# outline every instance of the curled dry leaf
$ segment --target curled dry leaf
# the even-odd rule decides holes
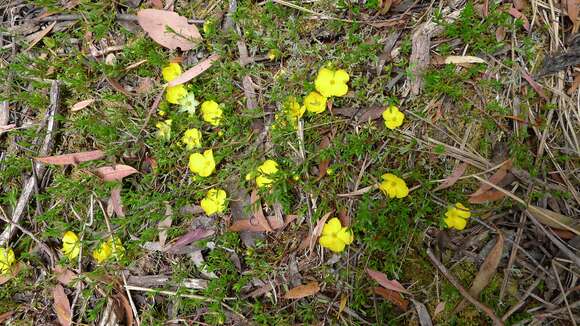
[[[434,189],[434,191],[436,191],[448,188],[454,185],[465,172],[466,169],[468,165],[465,163],[461,163],[455,167],[453,171],[439,186]]]
[[[474,279],[472,284],[468,292],[475,298],[477,298],[481,292],[489,283],[496,272],[501,259],[504,246],[504,236],[497,228],[498,236],[494,246],[485,259]],[[467,304],[467,300],[463,299],[458,305],[454,311],[457,313],[464,309]]]
[[[72,313],[68,297],[65,293],[62,285],[57,284],[53,289],[54,308],[58,318],[59,322],[62,326],[67,326],[71,325],[72,319]]]
[[[55,275],[57,279],[62,285],[67,286],[71,283],[71,282],[76,276],[76,274],[72,271],[66,268],[59,265],[58,265],[54,267],[54,269]]]
[[[118,217],[125,217],[124,211],[123,209],[121,197],[121,193],[122,187],[119,185],[111,189],[110,202],[113,209],[113,210]]]
[[[195,25],[189,24],[187,18],[180,15],[174,12],[170,11],[154,9],[144,9],[137,12],[137,19],[139,24],[143,29],[154,41],[163,46],[172,50],[179,48],[183,51],[191,50],[202,38]]]
[[[197,241],[208,237],[214,234],[216,232],[213,230],[209,230],[201,228],[195,228],[197,229],[191,230],[184,235],[179,238],[173,243],[170,246],[166,251],[171,253],[172,252],[176,252],[195,241]]]
[[[493,188],[490,184],[486,183],[482,183],[478,189],[472,194],[470,196],[469,203],[482,203],[488,201],[492,201],[500,199],[506,195],[504,193]],[[507,159],[489,179],[489,183],[496,185],[500,185],[503,180],[508,176],[512,167],[512,161]]]
[[[105,181],[121,181],[125,177],[139,172],[131,166],[119,164],[114,166],[108,166],[97,168],[95,172],[99,177]]]
[[[408,304],[409,304],[408,300],[402,298],[401,294],[395,291],[383,288],[384,287],[373,287],[373,289],[374,293],[378,294],[386,300],[397,306],[400,310],[406,311],[408,308]]]
[[[309,247],[311,251],[314,245],[314,244],[320,235],[321,235],[324,225],[329,217],[335,212],[333,211],[326,213],[317,223],[314,229],[311,234],[304,238],[299,247],[299,251],[305,249]]]
[[[457,64],[476,63],[487,63],[486,61],[478,57],[472,56],[449,56],[445,58],[444,63],[447,64]]]
[[[85,162],[95,160],[102,159],[105,155],[104,151],[99,150],[93,150],[95,151],[90,151],[74,153],[61,155],[41,157],[35,158],[36,161],[46,164],[63,165],[74,165]]]
[[[258,195],[257,190],[253,190],[251,194],[251,196],[250,203],[253,215],[258,224],[259,225],[267,232],[272,232],[273,230],[265,216],[263,212],[262,205],[260,199]]]
[[[547,225],[553,228],[557,229],[570,231],[578,236],[580,235],[580,222],[577,220],[545,208],[538,207],[533,205],[528,205],[528,211],[543,224]]]
[[[211,67],[215,61],[219,60],[219,55],[214,54],[199,63],[195,66],[189,69],[176,78],[170,81],[168,84],[170,87],[185,83],[196,77]]]
[[[123,309],[123,310],[125,317],[125,324],[128,325],[133,325],[133,312],[130,304],[124,293],[117,293],[117,294],[113,296],[114,300],[118,307],[120,305]]]
[[[298,299],[313,295],[319,292],[320,291],[320,287],[318,283],[319,282],[313,281],[315,282],[306,283],[308,284],[298,286],[289,290],[284,296],[285,299]]]
[[[95,99],[88,99],[75,103],[71,108],[71,112],[74,112],[79,111],[86,107],[95,102]]]
[[[376,281],[382,286],[387,289],[398,292],[408,294],[409,292],[396,280],[389,280],[385,274],[371,269],[369,269],[367,267],[366,271],[369,276],[374,280]]]

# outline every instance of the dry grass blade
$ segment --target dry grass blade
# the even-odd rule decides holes
[[[447,56],[444,61],[445,64],[458,64],[477,63],[487,63],[485,60],[478,57],[472,56]]]
[[[498,236],[494,246],[484,261],[475,277],[469,290],[469,293],[474,297],[478,297],[481,292],[489,283],[494,275],[496,274],[497,268],[501,259],[505,240],[502,232],[496,229]],[[467,303],[467,299],[463,299],[458,305],[454,311],[455,315],[464,309]]]
[[[53,22],[44,29],[33,34],[27,37],[27,40],[30,42],[29,46],[23,51],[26,52],[28,51],[33,47],[49,33],[50,33],[52,29],[53,29],[57,22]]]
[[[289,290],[284,296],[285,299],[298,299],[313,295],[319,292],[320,291],[320,287],[318,283],[319,282],[313,281],[315,282],[306,283],[308,284],[298,286]]]
[[[63,326],[70,326],[72,322],[72,313],[69,301],[67,295],[65,294],[63,286],[57,283],[53,289],[54,308],[60,324]]]
[[[574,219],[569,217],[544,208],[539,207],[532,205],[528,205],[528,212],[538,219],[541,223],[557,229],[566,230],[572,232],[578,236],[580,236],[580,226],[578,221]]]

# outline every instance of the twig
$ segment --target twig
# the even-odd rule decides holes
[[[12,221],[6,216],[5,212],[1,206],[0,207],[0,211],[2,214],[0,218],[1,219],[10,225],[14,227],[19,229],[22,232],[27,235],[41,247],[46,253],[49,257],[50,263],[51,270],[54,266],[57,259],[52,251],[45,243],[41,241],[33,234],[29,231],[17,224]]]
[[[535,282],[527,289],[524,295],[520,298],[519,302],[514,305],[503,315],[501,319],[505,321],[514,313],[525,304],[526,300],[530,295],[532,292],[539,284],[542,280],[541,278],[537,278]]]
[[[553,260],[552,263],[552,268],[560,290],[562,294],[565,305],[570,316],[572,322],[574,326],[577,326],[574,316],[570,308],[570,306],[566,297],[566,292],[563,287],[555,265]]]
[[[536,218],[526,210],[526,213],[531,220],[539,229],[543,231],[550,240],[565,254],[580,268],[580,258],[576,255],[565,245],[556,237],[550,232],[539,222],[538,222]]]
[[[64,14],[62,15],[55,15],[34,19],[34,21],[39,22],[67,21],[71,21],[80,20],[83,18],[82,15],[72,14]],[[115,19],[121,21],[130,21],[137,22],[137,16],[129,14],[125,14],[117,13]],[[188,19],[188,23],[192,24],[196,24],[203,25],[205,20],[192,19]]]
[[[13,223],[9,224],[0,236],[0,246],[3,246],[7,244],[13,235],[16,229],[15,225],[17,225],[24,214],[32,194],[38,184],[38,180],[43,178],[47,166],[38,162],[34,162],[33,167],[36,171],[37,178],[33,176],[29,177],[20,196],[11,218]],[[60,91],[59,82],[55,80],[51,82],[50,97],[50,105],[46,114],[46,129],[47,129],[43,143],[39,152],[39,156],[48,156],[53,147],[53,139],[56,133],[57,123],[55,117],[59,109],[59,103]]]
[[[127,295],[130,305],[136,320],[137,326],[140,326],[141,323],[139,317],[138,312],[135,305],[133,300],[129,289],[127,289],[127,281],[124,273],[121,273],[123,280],[123,281]]]
[[[497,317],[491,308],[487,306],[480,302],[469,294],[469,293],[459,282],[435,256],[430,248],[428,248],[427,251],[428,256],[432,262],[437,268],[455,288],[459,291],[461,295],[480,310],[485,313],[488,317],[492,319],[495,325],[504,325],[503,321]]]

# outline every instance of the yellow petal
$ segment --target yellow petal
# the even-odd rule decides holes
[[[305,107],[309,112],[318,113],[325,111],[326,107],[326,97],[316,92],[311,92],[305,97],[304,104]]]
[[[347,72],[345,70],[341,69],[340,69],[335,72],[334,77],[337,82],[346,84],[349,80],[349,76]]]
[[[196,128],[192,128],[187,130],[182,138],[182,142],[185,144],[187,149],[190,150],[201,147],[201,140],[202,136],[201,132],[197,129]]]
[[[391,130],[401,126],[404,120],[405,115],[401,112],[399,110],[396,106],[392,105],[385,109],[385,110],[382,115],[384,120],[385,126]]]
[[[448,217],[444,219],[444,221],[449,228],[454,228],[458,230],[463,230],[465,227],[467,223],[468,222],[464,219],[456,217]]]
[[[80,241],[78,237],[75,233],[71,231],[67,231],[63,236],[62,242],[63,242],[62,250],[63,254],[71,260],[75,259],[79,255],[80,251]]]
[[[170,63],[170,64],[162,69],[162,74],[165,81],[168,82],[178,77],[182,73],[180,65],[176,63]]]
[[[264,160],[263,164],[258,167],[258,172],[268,175],[274,174],[278,172],[278,165],[276,161],[270,159],[265,161]]]
[[[7,274],[10,270],[10,268],[15,261],[15,255],[12,249],[8,248],[0,247],[0,275],[5,274]]]
[[[268,177],[263,175],[260,175],[256,177],[256,183],[259,188],[266,187],[270,187],[273,182],[273,180],[272,179]]]
[[[350,231],[347,227],[343,227],[337,234],[337,238],[346,244],[348,244],[347,245],[352,243],[354,237],[352,231]]]
[[[171,87],[167,87],[165,96],[167,101],[168,102],[172,104],[180,104],[180,100],[187,95],[187,91],[184,86],[184,85],[180,84],[180,85],[173,86]]]
[[[327,221],[323,228],[322,233],[322,235],[336,235],[341,229],[342,228],[340,220],[338,218],[334,217]]]
[[[214,126],[219,126],[223,112],[218,103],[214,101],[204,101],[201,106],[201,110],[203,119],[207,122]]]

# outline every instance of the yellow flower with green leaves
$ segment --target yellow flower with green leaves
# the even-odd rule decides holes
[[[14,263],[16,261],[14,251],[10,248],[0,247],[0,275],[8,274],[10,271],[11,267]]]
[[[197,153],[191,154],[189,158],[189,163],[188,165],[191,171],[197,174],[202,177],[206,177],[212,174],[215,169],[215,162],[212,149],[210,149],[203,152],[203,154]]]
[[[185,97],[188,93],[184,85],[183,84],[179,84],[179,85],[167,87],[165,95],[166,101],[172,104],[180,104],[181,99]]]
[[[344,250],[346,245],[352,244],[354,237],[352,231],[346,227],[342,227],[340,220],[338,218],[334,217],[327,222],[323,227],[322,234],[319,240],[320,245],[331,250],[336,253],[340,253]]]
[[[214,126],[219,126],[220,124],[223,112],[218,103],[212,100],[204,101],[201,106],[201,109],[203,120],[209,123]]]
[[[163,79],[167,82],[171,81],[176,78],[182,74],[181,66],[177,63],[169,63],[169,65],[163,68],[162,69],[162,73]]]
[[[321,68],[315,80],[315,87],[318,92],[323,96],[327,98],[334,96],[340,97],[346,95],[348,91],[348,87],[347,83],[349,80],[349,76],[346,71],[341,69],[335,70],[327,68]]]
[[[192,116],[195,114],[197,107],[199,103],[196,99],[193,91],[189,91],[186,96],[185,96],[179,100],[180,107],[179,111],[181,112],[185,112]]]
[[[182,138],[182,142],[186,145],[187,150],[191,150],[195,148],[200,148],[201,146],[202,135],[200,131],[199,130],[195,128],[191,128],[191,129],[186,130]]]
[[[405,116],[396,106],[392,105],[390,105],[390,106],[386,108],[382,115],[386,127],[392,130],[402,125]]]
[[[157,131],[157,137],[162,140],[167,141],[169,141],[171,137],[171,129],[172,121],[173,120],[169,119],[164,121],[156,123]]]
[[[224,212],[227,206],[226,203],[226,199],[227,195],[225,191],[221,189],[212,188],[207,192],[206,197],[202,199],[200,205],[204,211],[208,216],[211,215]]]
[[[404,180],[400,178],[393,174],[388,173],[381,176],[383,180],[379,185],[379,189],[383,191],[388,197],[393,198],[403,198],[407,196],[409,192],[409,190]]]
[[[307,111],[314,113],[320,113],[326,110],[326,106],[327,98],[320,94],[320,93],[314,91],[312,92],[311,92],[305,97],[304,102],[304,106]]]
[[[255,179],[256,185],[260,188],[266,187],[270,187],[274,180],[271,178],[279,171],[278,167],[278,163],[274,160],[268,159],[261,164],[256,170],[251,172],[246,175],[246,179],[247,181]]]
[[[455,206],[450,206],[445,214],[444,221],[448,228],[454,228],[458,230],[462,230],[466,227],[467,221],[471,215],[469,208],[466,207],[460,203],[456,203]]]
[[[98,246],[92,253],[92,255],[96,262],[100,264],[108,260],[113,259],[118,259],[123,257],[125,252],[125,248],[124,248],[120,239],[116,237],[114,239],[111,237],[106,241],[101,242]]]
[[[73,260],[79,256],[81,246],[80,241],[78,237],[75,233],[71,231],[67,231],[63,236],[62,241],[62,252],[68,259]]]

